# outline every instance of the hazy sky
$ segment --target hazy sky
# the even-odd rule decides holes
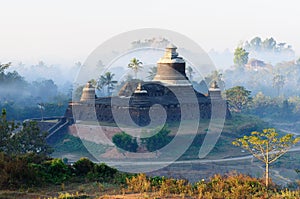
[[[140,0],[94,0],[84,0],[80,1],[70,0],[0,0],[0,62],[21,60],[26,64],[32,64],[42,60],[48,63],[63,64],[71,64],[77,61],[84,61],[88,54],[104,41],[115,35],[127,31],[140,28],[163,28],[176,31],[189,37],[195,41],[207,51],[213,48],[219,51],[228,48],[232,51],[240,41],[249,40],[255,36],[266,37],[274,37],[277,41],[286,42],[292,45],[298,55],[300,55],[300,12],[299,1],[287,0],[283,1],[259,0],[243,1],[239,0],[212,0],[206,1],[192,0],[150,0],[146,1]]]

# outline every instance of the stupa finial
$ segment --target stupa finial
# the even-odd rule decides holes
[[[217,81],[213,80],[215,81],[212,81],[210,88],[216,89],[220,88],[219,87],[217,83]]]

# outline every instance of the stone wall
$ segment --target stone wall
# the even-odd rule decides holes
[[[125,112],[129,112],[131,118],[122,118],[122,123],[127,124],[132,119],[137,125],[143,126],[149,124],[150,120],[149,113],[150,107],[116,107],[118,106],[111,107],[110,105],[102,104],[78,104],[71,106],[69,106],[66,112],[66,117],[74,117],[75,120],[93,121],[97,120],[101,122],[115,123],[112,111],[113,109],[116,114],[125,115]],[[181,104],[183,105],[176,104],[162,105],[167,114],[167,122],[178,122],[183,119],[188,120],[192,120],[198,117],[197,115],[192,115],[200,112],[199,119],[211,119],[212,103],[208,100],[198,104],[199,112],[195,111],[197,105],[193,104]],[[223,117],[221,110],[225,110],[225,114],[227,118],[231,116],[227,108],[226,101],[222,100],[213,102],[215,112],[214,113],[214,117]],[[156,114],[152,114],[153,118],[159,120],[162,115]],[[185,111],[186,118],[182,118],[181,111]],[[154,107],[152,111],[156,112]]]

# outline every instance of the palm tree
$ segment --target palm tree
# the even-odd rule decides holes
[[[193,77],[194,72],[192,67],[188,66],[187,69],[188,77],[191,82]]]
[[[135,75],[135,79],[137,79],[137,75],[138,71],[140,71],[142,67],[142,65],[143,63],[137,59],[136,58],[132,58],[134,59],[131,59],[129,65],[128,63],[128,68],[130,68],[134,71]]]
[[[103,89],[103,87],[107,86],[107,92],[109,96],[111,94],[111,90],[114,89],[114,85],[118,82],[114,80],[113,79],[113,78],[115,74],[113,74],[110,72],[106,72],[103,76],[102,74],[98,80],[98,82],[97,89],[99,90]]]
[[[150,80],[153,80],[155,76],[157,73],[157,67],[153,66],[155,67],[151,67],[148,72],[149,75],[146,77]]]
[[[283,75],[277,74],[275,76],[274,74],[273,81],[273,87],[277,89],[277,93],[279,97],[280,91],[280,89],[283,88],[283,87],[285,83],[285,77]]]
[[[9,67],[11,64],[11,62],[10,62],[6,64],[1,64],[0,62],[0,73],[3,73],[4,75],[4,71],[8,68],[9,68]]]

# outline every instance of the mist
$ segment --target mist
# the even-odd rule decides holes
[[[191,72],[190,77],[195,89],[207,95],[209,84],[217,78],[219,84],[224,91],[235,86],[242,86],[251,91],[251,97],[254,98],[258,95],[270,98],[281,98],[281,104],[285,98],[294,103],[298,101],[300,90],[300,61],[295,57],[295,53],[291,45],[284,42],[278,42],[272,38],[263,39],[255,37],[249,41],[246,41],[239,45],[248,51],[248,63],[243,67],[237,67],[233,62],[235,49],[227,49],[222,52],[212,50],[207,54],[211,60],[207,60],[204,55],[202,62],[207,66],[194,66],[187,61],[187,67],[191,67],[193,71]],[[60,107],[62,104],[66,107],[68,101],[72,100],[72,92],[77,89],[82,87],[90,79],[86,79],[82,82],[76,82],[77,74],[85,70],[84,62],[79,61],[70,66],[59,64],[47,63],[41,60],[35,64],[26,64],[21,61],[12,63],[8,69],[2,74],[0,102],[4,108],[16,106],[25,109],[25,107],[37,107],[37,104],[55,104]],[[93,79],[97,82],[98,78],[106,72],[111,72],[118,83],[113,93],[117,93],[126,79],[134,75],[127,65],[132,58],[136,57],[142,61],[144,65],[142,72],[139,73],[139,79],[148,80],[149,72],[151,68],[156,66],[156,62],[163,54],[163,50],[148,49],[144,52],[129,53],[111,63],[107,66],[100,58],[93,69]],[[163,45],[170,43],[165,39],[161,38],[144,41],[132,42],[132,45],[151,46],[153,42]],[[179,48],[180,55],[191,57],[196,57],[196,53],[188,50]],[[263,65],[261,66],[251,66],[251,62],[257,60]],[[276,86],[274,80],[279,77],[282,78],[281,85]],[[100,96],[106,95],[104,90],[99,89],[95,92]],[[80,89],[77,91],[79,96],[81,92]],[[64,114],[63,109],[59,114]],[[201,68],[200,73],[197,68]]]

